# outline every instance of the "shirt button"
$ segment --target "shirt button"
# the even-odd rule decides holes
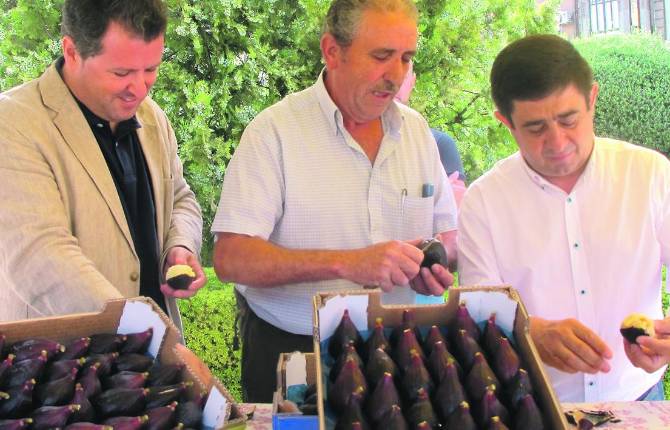
[[[586,293],[586,290],[582,290],[579,292],[583,295],[587,294]]]
[[[567,200],[568,203],[572,203],[572,198],[570,197],[568,197]]]
[[[132,272],[130,275],[130,279],[132,282],[136,282],[139,278],[139,274],[136,272]]]
[[[573,246],[575,249],[579,248],[579,244],[578,243],[574,243]]]
[[[588,385],[592,387],[593,386],[596,384],[592,381],[590,381]]]

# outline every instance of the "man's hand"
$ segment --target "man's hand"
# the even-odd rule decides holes
[[[632,364],[636,367],[641,368],[647,372],[651,373],[659,369],[670,362],[670,317],[660,320],[654,320],[656,337],[644,336],[637,337],[637,345],[629,342],[623,338],[625,352]]]
[[[454,195],[456,203],[457,208],[459,207],[464,194],[467,188],[463,180],[459,179],[459,175],[460,175],[459,171],[454,171],[451,175],[447,176],[451,185]]]
[[[434,264],[430,269],[426,267],[421,268],[420,275],[416,276],[411,282],[411,286],[417,293],[425,295],[442,296],[446,290],[454,283],[454,277],[448,269],[439,264]]]
[[[407,285],[419,272],[420,264],[423,259],[423,252],[417,246],[421,240],[408,241],[410,242],[394,241],[379,243],[350,253],[342,270],[342,277],[358,284],[379,287],[385,291],[389,291],[396,285]]]
[[[199,262],[197,257],[187,249],[182,247],[176,246],[169,250],[166,258],[165,271],[171,266],[179,264],[189,265],[195,273],[196,277],[188,288],[184,290],[176,290],[170,287],[166,284],[162,284],[160,288],[163,293],[168,296],[172,296],[178,298],[187,298],[195,295],[197,291],[205,285],[206,281],[206,277]]]
[[[590,329],[574,319],[568,319],[557,321],[546,320],[536,317],[530,317],[530,334],[539,352],[541,358],[546,364],[568,373],[583,372],[593,374],[600,372],[609,372],[611,367],[608,361],[613,355],[609,347]]]

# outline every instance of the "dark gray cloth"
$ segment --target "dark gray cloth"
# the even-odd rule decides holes
[[[447,174],[450,175],[455,171],[459,171],[459,178],[465,182],[466,178],[460,156],[454,140],[448,135],[442,131],[431,128],[431,131],[436,141],[438,148],[441,161]]]

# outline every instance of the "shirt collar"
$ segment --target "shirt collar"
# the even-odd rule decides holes
[[[314,85],[315,92],[319,105],[327,120],[333,134],[337,135],[340,129],[344,130],[343,117],[339,108],[332,99],[326,88],[325,83],[326,70],[324,67]],[[404,116],[396,101],[393,101],[386,110],[382,113],[382,122],[384,134],[399,135],[404,118]]]

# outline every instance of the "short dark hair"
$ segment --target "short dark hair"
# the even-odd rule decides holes
[[[62,13],[61,33],[72,38],[79,54],[84,58],[98,54],[102,48],[101,41],[111,22],[115,22],[119,24],[131,33],[147,41],[151,41],[165,32],[167,25],[167,14],[166,7],[162,0],[65,0]]]
[[[535,100],[545,97],[554,92],[565,88],[572,83],[585,97],[588,107],[593,80],[593,74],[589,65],[570,42],[558,36],[552,35],[534,35],[522,38],[510,44],[499,53],[493,64],[490,77],[492,96],[499,112],[511,122],[511,116],[513,112],[513,101],[518,100]]]
[[[411,18],[418,22],[418,10],[413,0],[333,0],[326,15],[322,33],[328,33],[332,34],[338,44],[343,47],[350,46],[356,34],[363,12],[369,9],[381,11],[400,11],[404,12]]]

